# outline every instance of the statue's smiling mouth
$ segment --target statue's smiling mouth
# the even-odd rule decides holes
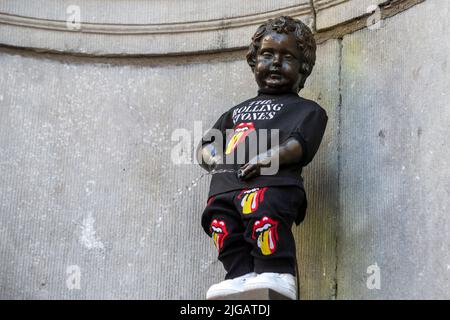
[[[282,75],[280,73],[276,72],[270,72],[269,74],[269,78],[275,80],[277,80],[282,79]]]

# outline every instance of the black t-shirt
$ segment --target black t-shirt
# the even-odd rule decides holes
[[[213,142],[224,160],[231,156],[237,162],[238,147],[245,149],[245,162],[231,164],[227,161],[216,168],[217,171],[225,171],[221,169],[230,169],[234,172],[227,172],[217,173],[212,176],[208,198],[217,194],[234,190],[258,187],[296,185],[303,189],[302,167],[311,162],[318,149],[324,134],[328,118],[325,110],[313,101],[303,98],[294,93],[269,94],[259,91],[257,96],[241,103],[221,115],[212,128],[220,130],[222,135],[223,143],[219,142],[209,131],[203,136],[202,145]],[[258,154],[263,150],[269,149],[277,144],[281,144],[289,138],[294,137],[301,143],[304,155],[300,163],[280,167],[277,173],[272,175],[260,175],[243,181],[237,177],[237,170],[256,154],[254,149],[249,148],[250,137],[257,137],[255,141],[259,143],[265,139],[268,148],[256,149]],[[279,139],[271,140],[271,134],[275,134],[277,130],[270,129],[278,129]],[[267,129],[266,135],[261,135],[259,129]]]

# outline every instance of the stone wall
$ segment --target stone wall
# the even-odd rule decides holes
[[[167,2],[117,1],[80,1],[82,30],[66,30],[67,6],[74,1],[47,1],[42,5],[5,0],[0,5],[0,141],[0,297],[14,299],[202,299],[209,285],[221,280],[224,274],[211,241],[199,227],[199,218],[206,201],[209,180],[195,164],[176,165],[169,160],[176,141],[170,141],[175,128],[186,128],[194,141],[194,121],[202,121],[205,130],[226,109],[256,94],[256,86],[245,60],[245,47],[260,21],[283,13],[299,17],[315,29],[320,42],[316,66],[301,95],[316,101],[328,111],[329,123],[321,148],[313,162],[304,171],[310,207],[304,224],[293,229],[297,240],[302,299],[449,298],[450,243],[449,198],[450,189],[449,152],[444,139],[450,132],[448,53],[449,49],[449,4],[435,0],[419,1],[245,1],[228,7],[218,1],[205,1],[211,8],[198,12],[198,1],[167,8]],[[371,279],[380,274],[380,288],[370,289]],[[371,4],[380,5],[375,12],[366,13]]]

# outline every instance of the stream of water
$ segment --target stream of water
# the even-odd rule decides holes
[[[168,213],[170,207],[174,206],[182,196],[192,191],[197,186],[199,181],[205,177],[209,175],[224,173],[228,172],[237,173],[238,170],[230,169],[221,169],[217,170],[213,170],[209,172],[202,173],[200,176],[193,180],[188,184],[183,187],[178,189],[168,202],[162,206],[162,215],[159,216],[156,222],[157,227],[159,227],[162,220],[164,214]]]

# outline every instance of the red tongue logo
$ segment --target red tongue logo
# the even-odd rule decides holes
[[[278,238],[278,234],[277,230],[278,222],[267,217],[263,217],[263,218],[259,220],[254,223],[252,235],[252,239],[257,239],[257,244],[261,251],[262,255],[270,255],[274,253],[276,249],[277,245]]]
[[[220,252],[223,246],[223,243],[225,239],[228,235],[228,233],[225,222],[221,220],[214,219],[211,224],[211,228],[210,229],[214,243],[219,252]]]
[[[248,190],[244,190],[239,194],[237,198],[240,200],[242,197],[241,205],[243,214],[250,214],[254,212],[258,209],[259,203],[263,202],[264,196],[264,192],[269,188],[265,187],[261,189],[260,188],[256,188]]]
[[[226,151],[225,153],[228,154],[232,152],[236,147],[238,144],[245,140],[246,136],[248,136],[250,132],[254,131],[255,130],[254,125],[251,121],[247,123],[241,123],[234,127],[234,133],[227,146]]]

